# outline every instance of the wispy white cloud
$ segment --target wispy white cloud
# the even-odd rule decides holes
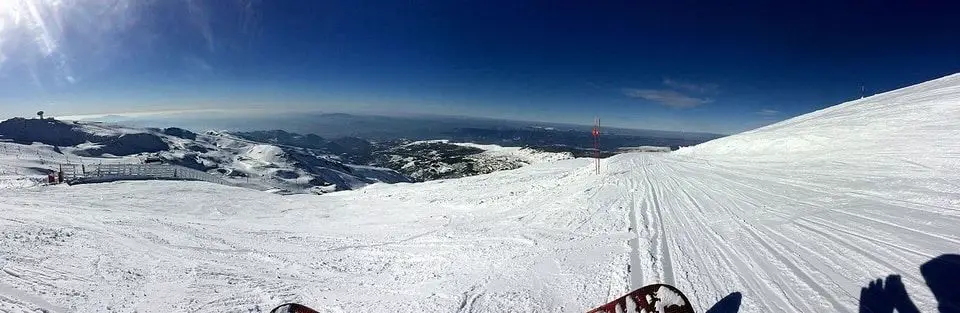
[[[712,83],[694,83],[675,80],[668,78],[664,78],[662,84],[676,90],[681,90],[695,93],[706,94],[715,94],[719,92],[719,85]]]
[[[706,95],[714,95],[720,92],[718,84],[708,83],[700,84],[681,81],[668,78],[662,79],[662,85],[668,88],[652,88],[648,89],[628,88],[623,88],[622,93],[629,97],[642,99],[658,103],[667,106],[677,108],[689,108],[713,102],[714,100]]]
[[[756,114],[760,115],[769,116],[777,115],[781,112],[780,111],[771,109],[763,109],[761,110],[756,112]]]
[[[689,108],[698,106],[704,104],[713,102],[713,99],[707,98],[700,98],[689,96],[673,90],[643,89],[624,88],[621,92],[625,95],[632,98],[638,98],[659,103],[666,106],[677,108]]]
[[[185,55],[183,58],[184,63],[190,68],[200,70],[205,72],[209,72],[214,69],[212,65],[204,59],[195,55]]]
[[[202,36],[203,37],[209,52],[215,52],[215,44],[216,44],[207,10],[205,10],[197,0],[191,0],[186,2],[188,11],[191,21]]]

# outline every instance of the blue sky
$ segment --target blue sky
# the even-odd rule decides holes
[[[226,1],[175,0],[163,1],[38,0],[0,4],[4,27],[0,28],[0,116],[29,115],[41,108],[55,115],[206,109],[256,109],[394,114],[420,113],[475,116],[588,124],[598,115],[610,125],[630,128],[735,133],[856,98],[864,85],[869,95],[960,72],[960,5],[948,3],[847,3],[840,1],[814,1],[791,5],[770,3],[706,4],[684,1]]]

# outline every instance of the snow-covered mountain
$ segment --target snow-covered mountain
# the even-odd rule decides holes
[[[293,133],[281,130],[270,130],[267,131],[233,132],[232,134],[243,139],[285,147],[289,147],[305,149],[321,154],[335,156],[346,163],[355,164],[365,164],[369,163],[371,159],[371,155],[375,149],[374,144],[369,141],[360,138],[352,137],[342,137],[334,139],[327,139],[314,134],[303,134]]]
[[[484,145],[468,143],[452,143],[447,140],[432,140],[428,141],[417,141],[399,144],[384,151],[378,151],[376,160],[377,164],[381,164],[385,167],[395,169],[419,181],[423,181],[439,179],[456,178],[490,173],[498,171],[515,169],[526,165],[544,162],[550,162],[573,158],[572,153],[562,152],[546,152],[531,148],[511,147],[504,147],[496,145]]]
[[[280,130],[245,132],[208,131],[198,134],[181,128],[136,128],[98,122],[46,120],[17,118],[0,122],[0,138],[12,143],[37,145],[34,149],[48,150],[45,166],[25,166],[36,170],[27,174],[43,175],[56,168],[56,164],[80,163],[91,164],[107,163],[138,164],[149,161],[160,161],[220,175],[238,185],[264,190],[268,189],[296,193],[317,193],[354,189],[378,182],[393,183],[464,177],[517,168],[528,164],[572,158],[570,153],[539,151],[531,148],[505,147],[464,143],[450,143],[445,140],[410,142],[397,141],[377,144],[358,138],[347,137],[330,140],[311,134],[303,135]],[[12,181],[10,185],[21,185],[25,182]],[[37,155],[36,161],[43,162],[43,155]]]
[[[490,173],[495,171],[515,169],[530,164],[572,158],[573,154],[569,152],[545,152],[542,148],[522,147],[504,147],[497,145],[483,145],[468,143],[457,143],[446,140],[435,140],[413,141],[406,139],[398,139],[376,142],[354,137],[343,137],[330,140],[313,134],[300,134],[279,130],[269,131],[237,132],[231,134],[246,139],[286,147],[302,148],[315,153],[335,156],[340,159],[352,163],[393,169],[410,177],[417,181],[456,178]]]
[[[246,140],[232,134],[221,132],[208,132],[198,137],[197,142],[205,142],[219,148],[219,152],[213,149],[209,152],[202,153],[197,157],[219,160],[218,164],[227,164],[213,170],[221,171],[227,176],[242,181],[270,180],[269,185],[295,191],[309,189],[315,192],[331,191],[330,187],[335,186],[335,190],[345,190],[354,189],[378,182],[390,183],[411,182],[410,178],[390,169],[350,164],[341,161],[340,157],[324,154],[313,150],[296,147],[272,145]]]
[[[629,153],[606,158],[598,175],[591,159],[568,159],[476,176],[411,184],[381,184],[319,196],[299,195],[281,197],[245,189],[195,182],[124,182],[89,185],[0,189],[0,308],[10,311],[86,312],[263,311],[285,302],[300,302],[325,312],[368,311],[417,312],[583,312],[642,285],[665,281],[684,290],[698,312],[857,312],[862,299],[907,299],[924,312],[933,312],[957,290],[960,244],[960,144],[960,74],[933,81],[844,104],[752,131],[669,153]]]
[[[259,189],[281,189],[293,192],[322,192],[354,189],[377,182],[394,183],[412,181],[408,177],[389,169],[348,164],[335,155],[322,154],[312,150],[284,145],[280,146],[250,140],[229,133],[212,131],[200,134],[177,128],[145,129],[93,122],[45,120],[18,118],[0,122],[0,139],[6,139],[4,151],[17,149],[17,158],[34,159],[45,164],[23,167],[36,169],[34,174],[56,169],[56,164],[80,163],[91,164],[106,163],[137,164],[154,160],[218,174],[239,185]],[[50,152],[37,154],[23,153],[22,149]]]

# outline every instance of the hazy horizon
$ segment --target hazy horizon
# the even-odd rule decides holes
[[[379,130],[390,125],[399,125],[408,131],[410,127],[427,129],[440,127],[444,129],[467,128],[522,128],[539,127],[588,131],[594,126],[586,123],[568,123],[545,121],[501,119],[495,118],[449,115],[415,114],[385,114],[333,112],[329,111],[275,112],[252,114],[213,110],[135,112],[57,116],[45,112],[45,118],[52,118],[60,120],[77,120],[109,123],[137,127],[153,127],[157,128],[178,127],[198,131],[217,130],[240,131],[271,130],[275,129],[303,133],[312,133],[323,136],[342,136],[343,132],[336,127],[350,127],[350,131],[362,133]],[[730,134],[678,131],[622,127],[606,125],[601,121],[601,128],[605,133],[636,134],[714,135],[725,136]],[[345,126],[349,122],[360,126]],[[34,118],[37,116],[16,116],[26,118]]]

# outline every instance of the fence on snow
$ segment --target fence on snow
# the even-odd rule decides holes
[[[70,184],[94,183],[127,180],[180,180],[203,181],[225,185],[235,185],[223,179],[205,172],[176,165],[164,164],[62,164],[61,169],[64,181]]]

